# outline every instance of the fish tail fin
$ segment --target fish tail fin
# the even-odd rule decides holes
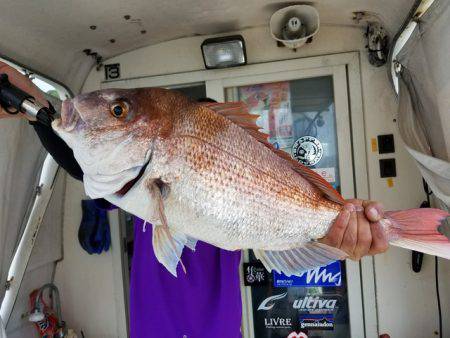
[[[433,255],[445,258],[450,259],[450,240],[439,231],[442,223],[450,214],[440,209],[425,208],[413,209],[385,212],[386,218],[380,222],[385,226],[389,241],[392,245]]]

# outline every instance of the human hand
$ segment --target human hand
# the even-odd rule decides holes
[[[0,74],[6,73],[8,76],[9,81],[14,85],[32,96],[40,103],[48,107],[48,104],[46,100],[42,91],[40,91],[38,87],[27,77],[8,65],[0,61]],[[10,118],[19,117],[26,118],[26,114],[11,114],[7,113],[4,109],[0,107],[0,119],[6,118]]]
[[[383,228],[379,222],[383,217],[383,207],[378,202],[354,199],[355,200],[348,200],[343,209],[334,222],[326,236],[319,240],[320,242],[340,249],[348,254],[350,259],[357,260],[366,255],[373,255],[385,252],[388,247],[388,242]]]

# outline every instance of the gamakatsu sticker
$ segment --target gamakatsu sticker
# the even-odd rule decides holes
[[[297,139],[294,143],[292,147],[292,157],[301,163],[307,166],[312,166],[318,163],[322,159],[323,153],[323,147],[320,141],[316,138],[312,136],[304,136]]]

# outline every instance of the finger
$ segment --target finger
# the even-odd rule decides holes
[[[364,201],[360,199],[349,199],[345,202],[351,203],[354,206],[356,211],[363,211],[363,203]]]
[[[373,201],[363,201],[363,204],[362,204],[364,208],[365,214],[368,220],[372,222],[377,222],[381,220],[384,216],[384,212],[383,207],[380,203]]]
[[[10,114],[6,112],[4,112],[4,111],[0,106],[0,120],[3,119],[7,119],[20,118],[23,117],[19,114]]]
[[[354,255],[353,259],[358,260],[362,257],[368,254],[371,247],[372,241],[372,236],[370,224],[363,212],[357,212],[357,243],[354,250]]]
[[[346,252],[349,256],[349,258],[353,259],[353,255],[355,247],[357,243],[357,215],[356,211],[350,213],[350,216],[347,228],[344,235],[340,249]]]
[[[320,242],[337,248],[341,247],[342,240],[346,230],[350,217],[350,212],[355,209],[350,203],[349,205],[345,205],[342,211],[338,215],[332,226],[330,228],[326,236],[320,240]]]
[[[368,253],[369,255],[373,255],[381,253],[386,252],[388,248],[388,243],[385,231],[381,224],[379,222],[371,224],[372,241],[370,249]]]

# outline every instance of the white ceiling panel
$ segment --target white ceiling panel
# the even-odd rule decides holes
[[[271,14],[276,10],[294,2],[262,0],[116,0],[47,0],[43,1],[23,0],[0,0],[0,53],[32,67],[61,81],[66,81],[70,77],[73,83],[81,83],[92,64],[82,51],[87,48],[97,52],[105,58],[117,55],[143,46],[187,36],[216,34],[239,30],[243,28],[267,25]],[[319,10],[322,24],[345,25],[353,25],[352,12],[363,10],[377,13],[388,29],[393,33],[398,29],[413,4],[414,0],[322,0],[309,2]],[[131,17],[127,20],[123,17],[127,15]],[[95,31],[89,28],[96,25]]]

